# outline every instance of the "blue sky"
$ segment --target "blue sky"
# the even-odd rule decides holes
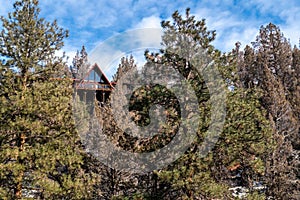
[[[49,21],[56,19],[58,20],[58,24],[70,32],[70,37],[65,40],[65,46],[63,50],[72,58],[77,50],[80,50],[82,45],[85,45],[88,52],[94,51],[101,42],[105,41],[110,37],[115,36],[122,32],[138,28],[159,28],[161,20],[168,20],[174,11],[179,10],[182,14],[188,6],[191,8],[191,12],[198,19],[205,18],[209,30],[216,30],[217,34],[217,38],[214,42],[215,47],[223,51],[228,51],[232,49],[236,41],[240,41],[243,46],[254,40],[261,25],[265,25],[270,22],[274,23],[280,27],[286,37],[289,38],[292,44],[298,44],[300,36],[300,0],[294,0],[285,1],[279,0],[249,0],[245,1],[239,0],[196,0],[192,1],[182,0],[40,0],[41,15]],[[0,0],[0,15],[7,16],[7,12],[11,11],[14,0]]]

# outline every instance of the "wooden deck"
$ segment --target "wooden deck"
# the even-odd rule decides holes
[[[112,91],[113,88],[112,88],[111,84],[100,83],[91,81],[87,81],[86,80],[79,82],[75,81],[75,82],[74,86],[76,90],[86,90],[103,91],[108,91],[108,92]]]

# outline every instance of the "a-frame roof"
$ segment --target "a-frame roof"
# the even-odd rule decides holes
[[[85,75],[83,79],[86,79],[94,69],[96,71],[101,78],[101,80],[103,80],[105,84],[110,84],[111,86],[111,84],[106,75],[105,74],[98,65],[96,62],[95,64],[91,66],[89,70]]]
[[[110,89],[114,88],[113,87],[111,83],[108,79],[107,77],[98,65],[96,62],[95,64],[91,66],[87,72],[81,80],[77,80],[76,89],[87,89],[91,89],[91,84],[95,84],[93,85],[98,89],[102,88],[103,90],[103,88],[98,86],[101,85],[99,84],[109,86]],[[86,85],[86,88],[85,87]]]

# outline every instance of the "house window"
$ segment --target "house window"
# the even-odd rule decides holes
[[[92,70],[86,80],[96,82],[100,82],[101,79],[100,78],[99,74],[94,70]]]

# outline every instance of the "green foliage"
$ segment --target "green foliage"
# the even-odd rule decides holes
[[[113,77],[113,81],[116,82],[126,74],[126,73],[131,72],[135,70],[137,70],[137,66],[134,59],[132,55],[128,58],[129,57],[122,57],[116,73]]]
[[[246,196],[247,200],[265,200],[266,198],[267,197],[263,194],[261,194],[257,192],[252,192],[254,193],[249,194]]]
[[[264,181],[267,186],[266,194],[277,199],[294,199],[299,193],[299,183],[299,179],[297,167],[299,160],[296,155],[299,155],[299,122],[295,97],[299,96],[295,89],[297,86],[297,56],[293,55],[292,49],[288,41],[278,27],[271,23],[266,26],[262,26],[255,42],[253,42],[253,48],[247,46],[244,54],[241,59],[240,65],[242,66],[239,73],[242,74],[241,81],[245,87],[252,88],[258,88],[262,91],[262,95],[260,99],[261,104],[266,111],[268,120],[272,131],[272,135],[274,142],[274,147],[265,157],[266,167]],[[298,52],[295,48],[293,52]]]
[[[72,70],[71,71],[73,78],[79,79],[83,79],[86,74],[88,71],[90,66],[91,66],[89,62],[88,61],[87,56],[88,56],[84,46],[83,45],[79,56],[79,52],[78,50],[73,60],[73,65],[70,70]]]
[[[189,13],[189,8],[186,11],[186,18],[183,18],[177,11],[173,15],[173,22],[168,21],[162,23],[165,33],[163,37],[163,43],[165,47],[161,60],[162,63],[171,65],[181,73],[190,83],[196,92],[200,107],[201,118],[199,130],[195,130],[199,138],[185,154],[173,164],[167,168],[159,171],[157,173],[161,180],[171,183],[173,189],[180,198],[220,198],[229,197],[228,187],[234,183],[233,176],[240,172],[242,184],[251,188],[254,181],[260,181],[265,171],[265,157],[270,150],[272,145],[272,139],[270,126],[266,118],[266,113],[260,104],[261,91],[257,90],[250,90],[239,88],[239,78],[237,75],[237,69],[239,54],[237,49],[235,54],[222,55],[210,45],[215,36],[215,31],[208,31],[204,20],[197,21]],[[211,105],[209,100],[210,96],[209,91],[204,80],[194,67],[191,58],[199,53],[204,51],[215,61],[221,74],[226,81],[227,86],[234,86],[234,91],[227,91],[226,121],[221,135],[213,151],[206,158],[200,158],[198,151],[210,123]],[[196,64],[205,64],[208,60],[203,59]]]
[[[65,58],[56,56],[56,52],[62,48],[64,39],[69,33],[60,28],[55,21],[50,23],[39,17],[38,0],[17,0],[14,5],[14,12],[8,14],[7,18],[1,17],[3,27],[0,33],[0,57],[5,58],[0,64],[0,199],[28,199],[30,195],[42,199],[186,199],[233,199],[228,187],[240,185],[247,188],[249,192],[245,198],[255,200],[264,199],[270,196],[277,199],[296,199],[299,192],[299,137],[299,102],[300,52],[298,48],[292,49],[278,27],[273,24],[262,26],[256,41],[241,51],[238,41],[231,53],[223,54],[211,45],[217,33],[207,29],[204,19],[197,21],[188,8],[183,17],[177,10],[172,16],[172,20],[161,22],[164,33],[162,37],[164,47],[159,54],[144,52],[148,61],[143,70],[151,70],[150,65],[157,67],[171,66],[185,78],[195,92],[199,103],[200,122],[198,129],[194,130],[198,136],[188,150],[178,160],[162,169],[143,175],[138,175],[115,170],[101,164],[91,156],[84,153],[77,134],[77,130],[86,138],[91,133],[96,138],[99,133],[95,130],[91,130],[97,122],[103,125],[102,133],[108,136],[116,146],[136,153],[153,151],[166,145],[176,133],[179,123],[185,123],[185,119],[181,119],[179,104],[174,94],[165,87],[158,85],[146,85],[136,90],[130,98],[129,113],[138,126],[148,126],[152,120],[157,120],[161,131],[152,138],[141,139],[135,138],[119,129],[113,118],[110,104],[94,108],[98,119],[88,113],[89,107],[75,97],[74,109],[72,105],[72,82],[66,69]],[[211,122],[212,107],[210,90],[203,77],[197,70],[195,65],[200,65],[203,69],[212,59],[215,63],[228,88],[225,92],[227,96],[226,105],[226,120],[221,134],[212,151],[205,157],[201,157],[199,150]],[[74,59],[73,78],[81,78],[89,66],[84,46]],[[122,59],[113,81],[119,81],[127,72],[138,70],[132,56]],[[164,108],[164,122],[152,116],[151,109],[155,103]],[[256,191],[254,186],[257,182],[266,186],[266,192]],[[201,57],[194,63],[192,59],[195,55],[206,55],[207,59]],[[79,129],[75,127],[74,118]]]
[[[67,32],[58,27],[56,22],[50,23],[39,17],[38,0],[33,0],[15,1],[13,13],[9,13],[8,18],[1,17],[3,24],[3,29],[0,34],[0,55],[5,58],[5,63],[0,63],[1,80],[0,122],[1,126],[0,131],[0,192],[1,198],[16,199],[26,198],[26,193],[34,193],[35,198],[50,199],[81,199],[89,195],[90,178],[83,168],[83,161],[84,153],[80,147],[72,115],[72,81],[66,77],[65,64],[62,57],[58,57],[54,54],[63,47],[63,39],[67,36]]]
[[[243,184],[251,188],[254,181],[260,181],[265,172],[265,157],[271,151],[273,144],[270,125],[265,116],[265,112],[262,108],[259,101],[259,91],[235,88],[235,90],[229,93],[228,97],[226,122],[224,126],[223,132],[219,139],[214,151],[214,156],[215,166],[214,175],[220,180],[225,180],[230,181],[230,178],[233,174],[240,173]]]

